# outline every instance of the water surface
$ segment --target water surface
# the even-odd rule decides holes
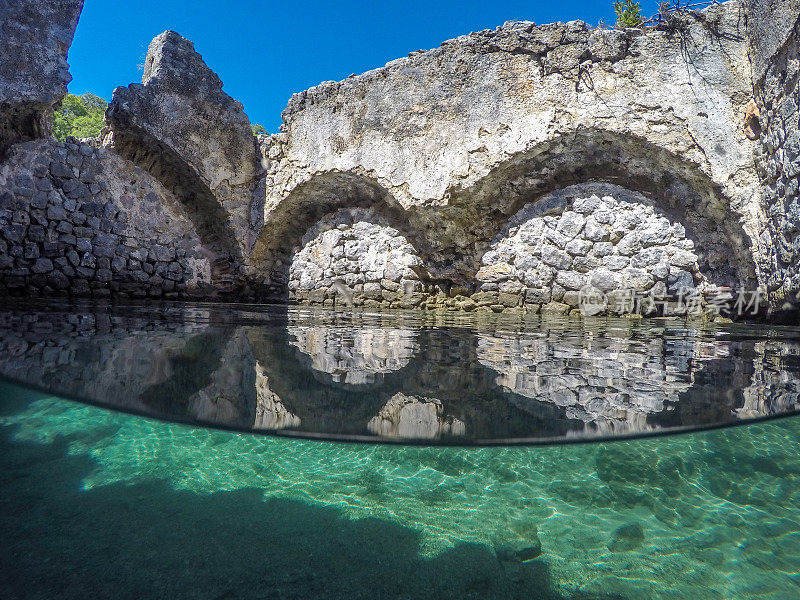
[[[168,420],[285,435],[371,441],[414,441],[427,444],[545,443],[655,434],[717,426],[796,413],[800,403],[800,334],[797,329],[738,324],[718,326],[674,320],[582,319],[559,317],[350,312],[242,306],[169,304],[128,306],[28,304],[0,310],[0,377],[52,393]]]
[[[793,329],[740,324],[713,326],[666,320],[639,321],[389,313],[359,313],[186,304],[110,306],[29,303],[0,310],[0,437],[0,598],[346,599],[404,598],[786,600],[800,598],[800,445],[798,333]]]

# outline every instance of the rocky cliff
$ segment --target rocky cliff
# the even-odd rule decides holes
[[[800,34],[800,0],[772,0],[768,2],[749,2],[750,53],[753,66],[753,83],[758,102],[760,141],[756,162],[763,189],[763,204],[768,220],[772,248],[771,261],[764,281],[767,285],[773,307],[796,312],[800,305],[800,143]]]

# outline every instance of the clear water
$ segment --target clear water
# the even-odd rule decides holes
[[[50,397],[5,384],[0,390],[0,558],[0,598],[544,598],[795,599],[800,597],[800,419],[793,417],[746,426],[658,438],[559,446],[459,448],[353,444],[266,437],[166,423]]]
[[[441,315],[332,312],[204,305],[74,306],[8,306],[0,311],[0,376],[25,385],[0,384],[0,598],[349,599],[722,599],[796,600],[800,595],[800,340],[797,329],[747,325],[702,326],[674,321],[585,320],[493,317],[484,320]],[[414,442],[410,445],[323,441],[319,437],[374,442]]]

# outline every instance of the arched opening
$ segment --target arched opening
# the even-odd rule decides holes
[[[480,291],[519,295],[527,304],[540,305],[555,301],[577,309],[588,290],[604,295],[605,305],[596,312],[626,313],[659,310],[658,306],[641,306],[644,299],[652,299],[664,303],[670,299],[684,301],[727,288],[738,289],[741,285],[727,238],[719,235],[694,238],[689,232],[703,227],[703,223],[692,222],[684,223],[672,219],[648,196],[611,184],[590,183],[575,185],[546,195],[537,202],[527,204],[513,216],[491,243],[489,250],[482,256],[482,265],[476,275]]]
[[[694,241],[700,271],[717,274],[725,285],[755,286],[756,276],[751,239],[742,228],[740,216],[731,206],[731,199],[698,165],[639,137],[595,129],[579,129],[541,143],[508,159],[470,188],[450,190],[448,205],[424,216],[425,223],[436,219],[442,224],[437,233],[442,256],[431,256],[431,262],[447,260],[444,255],[450,255],[451,271],[473,279],[482,265],[482,258],[513,216],[526,206],[542,201],[548,194],[577,184],[594,183],[609,183],[640,194],[656,209],[659,215],[685,227],[685,237]],[[415,218],[422,218],[425,208],[411,209]]]
[[[419,293],[421,285],[419,281],[428,241],[412,228],[402,207],[374,181],[349,173],[332,172],[321,175],[299,186],[267,215],[262,232],[254,248],[252,263],[256,273],[254,285],[258,298],[269,301],[300,301],[323,304],[326,299],[347,305],[380,304],[392,303]]]

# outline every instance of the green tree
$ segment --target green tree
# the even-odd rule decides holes
[[[267,131],[265,127],[259,124],[251,124],[251,128],[253,135],[266,134],[267,134]]]
[[[60,141],[64,141],[67,136],[82,138],[97,137],[104,125],[104,114],[108,104],[105,100],[91,93],[86,93],[80,96],[69,94],[64,98],[60,109],[54,112],[53,119],[53,133],[55,138]]]
[[[636,28],[641,27],[645,20],[644,16],[642,15],[640,3],[633,0],[618,0],[614,2],[614,8],[617,19],[616,27],[621,28]]]

